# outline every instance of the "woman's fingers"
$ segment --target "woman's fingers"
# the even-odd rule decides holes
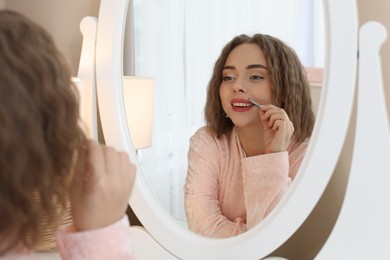
[[[71,188],[76,191],[79,191],[83,184],[84,176],[88,170],[87,161],[87,155],[88,147],[87,149],[87,144],[86,142],[83,146],[78,149],[77,154],[77,159],[74,170],[72,178],[72,183]],[[71,196],[73,194],[74,196],[75,192],[71,192]]]
[[[273,122],[272,126],[272,130],[277,131],[277,130],[281,130],[288,131],[292,133],[294,130],[293,124],[289,121],[288,121],[277,119]]]
[[[89,176],[91,178],[95,178],[100,174],[105,171],[106,158],[105,157],[104,151],[102,146],[96,142],[91,140],[87,140],[87,172],[86,172]]]
[[[115,170],[120,170],[118,169],[120,166],[120,161],[118,156],[118,152],[111,147],[107,147],[107,145],[104,150],[105,160],[105,174],[109,176],[112,175],[114,175],[115,172],[116,174]]]
[[[119,165],[121,172],[128,173],[132,173],[130,174],[125,174],[123,177],[123,183],[129,187],[130,191],[134,183],[135,179],[136,166],[130,162],[130,160],[128,154],[124,152],[119,152],[119,158],[118,156],[119,161]]]
[[[267,126],[270,128],[274,129],[274,125],[275,121],[279,120],[283,121],[290,122],[289,118],[286,112],[282,109],[272,105],[265,105],[261,107],[261,109],[264,113],[261,120],[268,121]]]
[[[271,152],[276,152],[285,151],[291,138],[294,131],[293,125],[284,109],[277,107],[273,105],[263,105],[260,109],[260,115],[263,125],[265,132],[265,139],[266,147],[265,151],[268,153]]]
[[[275,122],[278,121],[285,121],[285,122],[289,120],[289,119],[285,113],[280,111],[275,111],[275,113],[270,115],[269,118],[268,126],[272,128],[273,127]]]
[[[275,121],[272,126],[272,130],[276,131],[280,129],[282,126],[283,130],[286,128],[286,125],[284,121],[278,119],[278,120]]]
[[[87,141],[85,151],[79,152],[79,159],[76,165],[76,169],[71,189],[71,201],[73,218],[75,226],[80,230],[87,230],[105,226],[118,220],[125,212],[134,181],[135,177],[136,167],[130,161],[129,157],[126,152],[116,151],[114,148],[101,145],[94,141]]]

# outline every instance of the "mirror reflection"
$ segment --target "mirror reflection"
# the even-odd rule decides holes
[[[191,138],[188,159],[188,172],[185,184],[185,207],[189,228],[197,233],[213,237],[228,237],[239,234],[256,225],[273,209],[290,185],[297,172],[305,153],[314,124],[314,113],[312,112],[309,85],[305,70],[294,51],[277,38],[264,34],[256,34],[252,36],[242,35],[236,37],[225,46],[215,65],[213,74],[208,87],[205,111],[206,126],[198,130]]]
[[[308,73],[309,78],[316,75],[324,65],[324,37],[322,1],[291,0],[273,1],[246,0],[240,1],[226,0],[222,2],[198,1],[182,1],[134,0],[135,72],[136,76],[150,76],[154,78],[155,100],[152,147],[138,152],[139,161],[146,179],[156,197],[177,222],[187,227],[187,217],[192,215],[189,227],[202,235],[221,237],[237,234],[256,224],[275,206],[297,171],[310,135],[302,133],[304,127],[312,128],[311,117],[305,118],[295,109],[310,110],[310,93],[312,96],[314,113],[318,100],[320,88],[318,84],[305,85],[305,79],[296,75],[304,72],[288,64],[278,68],[272,63],[280,57],[254,43],[241,44],[226,55],[218,70],[213,70],[224,46],[237,35],[267,34],[281,40],[293,49]],[[207,88],[216,77],[213,102],[223,109],[213,109],[220,118],[214,117],[214,123],[227,122],[228,130],[220,133],[221,139],[216,139],[202,127],[208,124],[206,100],[210,99]],[[253,181],[250,193],[250,198],[267,197],[267,206],[257,207],[248,215],[250,200],[245,198],[247,192],[244,188],[245,183]],[[189,173],[196,173],[200,179],[193,178],[195,185],[189,181],[186,187],[187,216],[185,212],[184,186],[189,165]],[[290,126],[278,141],[273,141],[282,122]],[[259,168],[271,171],[280,170],[280,175],[268,173],[272,178],[257,173]],[[261,192],[268,189],[272,180],[281,184],[271,192]],[[222,140],[226,142],[224,153],[216,149],[221,147],[215,144]],[[248,97],[263,105],[260,109],[249,103]],[[275,146],[268,152],[267,144],[283,143],[282,147]],[[289,86],[293,84],[309,88],[309,92]],[[190,138],[196,133],[196,141],[190,151]],[[273,130],[265,134],[262,115],[266,118],[264,124]],[[211,228],[220,226],[225,223],[231,228],[225,229]],[[200,214],[192,213],[212,208],[210,212]],[[262,65],[266,68],[255,67],[247,69],[248,65]],[[208,204],[196,204],[191,197]],[[230,173],[230,177],[221,177],[221,173]],[[262,133],[251,139],[256,131]],[[196,185],[200,182],[204,183],[202,187]],[[247,55],[249,60],[241,61]],[[221,171],[221,165],[228,167]],[[260,179],[267,179],[269,185]],[[292,82],[283,78],[297,80]],[[230,152],[234,147],[235,153]],[[200,157],[192,156],[197,153]]]

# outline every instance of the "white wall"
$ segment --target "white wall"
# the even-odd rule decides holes
[[[1,1],[5,2],[5,8],[18,11],[24,14],[45,28],[52,34],[57,45],[67,58],[72,68],[73,75],[77,74],[79,59],[81,50],[82,36],[79,27],[81,19],[86,16],[97,16],[100,0],[68,0],[64,1],[60,0],[0,0],[0,7],[1,5]]]

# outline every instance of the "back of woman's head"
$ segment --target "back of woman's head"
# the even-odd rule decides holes
[[[6,251],[17,245],[31,247],[37,241],[42,230],[42,215],[48,223],[54,220],[59,211],[65,207],[68,185],[77,147],[84,141],[84,135],[79,126],[78,97],[74,86],[71,81],[70,71],[65,60],[56,47],[50,35],[41,27],[22,15],[11,11],[1,10],[0,15],[0,178],[0,255]]]

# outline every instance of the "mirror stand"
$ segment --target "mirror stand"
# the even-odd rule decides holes
[[[388,186],[390,179],[389,171],[390,167],[390,132],[383,87],[380,54],[381,46],[385,42],[387,35],[386,27],[376,22],[368,22],[361,27],[359,35],[359,64],[356,133],[351,170],[346,193],[342,208],[337,221],[328,240],[318,255],[316,259],[390,259],[389,243],[390,237],[390,210],[389,203],[385,201],[390,197],[390,190]]]

